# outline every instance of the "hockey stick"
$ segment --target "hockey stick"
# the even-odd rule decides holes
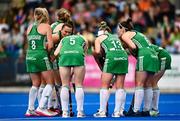
[[[129,109],[126,116],[131,116],[132,112],[133,112],[134,102],[135,94],[133,94],[133,95]]]
[[[70,117],[73,117],[74,115],[74,113],[72,109],[72,100],[71,89],[69,89],[69,100],[70,112]]]
[[[106,110],[106,116],[108,116],[109,112],[109,103],[107,101]],[[113,86],[113,83],[110,83],[109,89],[109,93],[112,88]]]
[[[55,85],[55,89],[58,103],[59,114],[62,115],[62,109],[60,97],[59,86]]]
[[[108,89],[109,89],[109,93],[110,91],[113,87],[115,80],[115,79],[114,77],[110,83],[110,85]],[[108,116],[109,110],[109,103],[107,101],[106,110],[106,116]]]
[[[72,107],[72,97],[71,93],[72,95],[71,90],[69,87],[69,99],[70,113],[70,117],[73,117],[74,115],[74,113]],[[72,83],[72,85],[75,93],[75,83]],[[73,70],[71,73],[71,79],[72,81],[73,74]]]

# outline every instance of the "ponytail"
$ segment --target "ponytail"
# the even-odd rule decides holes
[[[49,16],[48,12],[46,8],[42,8],[38,7],[39,8],[35,8],[34,15],[35,20],[38,24],[42,23],[46,23],[49,22]]]
[[[62,8],[58,10],[57,13],[58,20],[62,20],[60,21],[65,22],[69,20],[71,16],[70,12],[64,8]]]
[[[127,23],[129,27],[127,27],[131,30],[134,29],[133,23],[131,18],[128,18],[127,21]]]
[[[119,24],[120,27],[124,27],[126,31],[130,31],[134,29],[133,22],[132,24],[132,20],[133,19],[129,18],[127,20],[120,23]]]
[[[106,31],[111,32],[111,30],[105,21],[103,21],[99,24],[98,29],[99,27],[99,31],[102,30]]]

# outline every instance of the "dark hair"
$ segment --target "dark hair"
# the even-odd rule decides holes
[[[105,21],[102,21],[99,25],[99,27],[98,25],[99,30],[108,30],[106,31],[111,32],[111,30]]]
[[[129,18],[127,20],[120,23],[119,24],[120,29],[122,27],[124,27],[126,31],[130,31],[134,29],[133,22],[132,24],[132,20],[133,19]]]
[[[72,20],[71,19],[69,20],[63,24],[62,29],[66,26],[70,27],[71,29],[72,27],[72,33],[73,35],[74,28],[74,24]]]

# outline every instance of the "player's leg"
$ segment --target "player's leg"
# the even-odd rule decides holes
[[[68,114],[69,108],[68,109],[69,99],[69,85],[71,78],[71,67],[61,67],[59,68],[60,74],[60,75],[62,82],[62,87],[60,95],[61,95],[61,102],[62,108],[63,114],[62,112],[62,117],[69,117],[69,112]]]
[[[135,85],[136,89],[135,87],[134,102],[133,113],[129,115],[134,116],[141,116],[140,110],[142,103],[142,102],[144,98],[144,83],[147,77],[147,72],[143,71],[136,71],[135,76]]]
[[[41,76],[41,82],[38,92],[38,105],[40,102],[40,98],[41,100],[42,93],[45,87],[46,83],[44,79],[43,80]]]
[[[165,70],[163,70],[155,74],[153,79],[152,84],[153,92],[152,105],[151,104],[152,108],[151,106],[152,110],[150,111],[150,115],[153,116],[158,116],[159,112],[159,108],[158,107],[159,103],[160,91],[158,85],[158,81],[161,79],[165,72]]]
[[[102,79],[101,83],[102,87],[101,85],[100,94],[100,107],[98,112],[94,114],[94,117],[106,117],[106,107],[109,97],[109,89],[110,81],[112,80],[113,76],[113,74],[109,73],[103,72],[101,76],[101,81]]]
[[[152,74],[149,73],[145,82],[144,87],[144,104],[142,114],[142,116],[150,116],[149,112],[151,107],[152,99],[153,95],[152,86],[152,81],[154,76],[153,72]]]
[[[55,84],[55,88],[52,88],[56,90],[55,91],[54,90],[48,102],[48,109],[52,110],[50,111],[55,111],[61,114],[61,109],[62,111],[61,106],[60,96],[61,86],[61,81],[60,77],[59,70],[56,69],[52,71],[55,73],[53,73],[54,75]]]
[[[78,67],[74,67],[74,80],[76,87],[75,96],[77,104],[77,117],[83,117],[85,116],[84,111],[84,107],[83,109],[84,103],[84,96],[83,83],[85,75],[85,66],[76,66]]]
[[[115,103],[114,114],[113,112],[112,117],[117,117],[124,116],[123,111],[124,111],[124,107],[122,107],[123,103],[125,103],[126,97],[126,93],[124,89],[124,83],[125,75],[117,75],[115,83],[116,88],[115,97]]]
[[[49,107],[47,107],[49,111],[55,112],[59,113],[57,100],[56,91],[54,87],[53,88],[52,92],[48,100],[47,106]]]
[[[38,92],[38,88],[39,88],[41,82],[40,75],[41,74],[35,73],[30,73],[30,75],[32,82],[32,86],[29,92],[29,96],[28,109],[26,112],[25,116],[37,116],[38,115],[35,111],[34,103],[35,103],[37,96]]]
[[[47,110],[46,105],[50,96],[52,93],[53,88],[54,84],[53,71],[51,70],[47,70],[49,71],[45,71],[41,72],[41,75],[46,82],[46,85],[43,91],[39,106],[38,107],[36,111],[41,115],[44,116],[54,116],[58,114],[55,112],[51,112]]]
[[[62,114],[62,110],[61,101],[61,95],[60,97],[61,88],[62,84],[59,72],[59,70],[55,70],[55,76],[56,74],[55,81],[55,87],[56,97],[56,101],[54,107],[56,109],[58,109],[59,113]]]

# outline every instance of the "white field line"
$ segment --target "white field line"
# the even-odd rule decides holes
[[[5,105],[0,105],[0,108],[7,107],[27,107],[27,104],[3,104]],[[160,104],[175,104],[173,103],[178,104],[180,103],[180,101],[160,101]],[[91,105],[89,106],[94,105],[99,105],[99,102],[91,102],[93,103],[89,102],[85,102],[87,103],[84,103],[84,105]],[[113,105],[116,103],[112,102],[109,102],[109,105]],[[132,103],[129,101],[125,103],[128,104],[128,105]],[[72,103],[72,105],[76,105],[76,103]]]

